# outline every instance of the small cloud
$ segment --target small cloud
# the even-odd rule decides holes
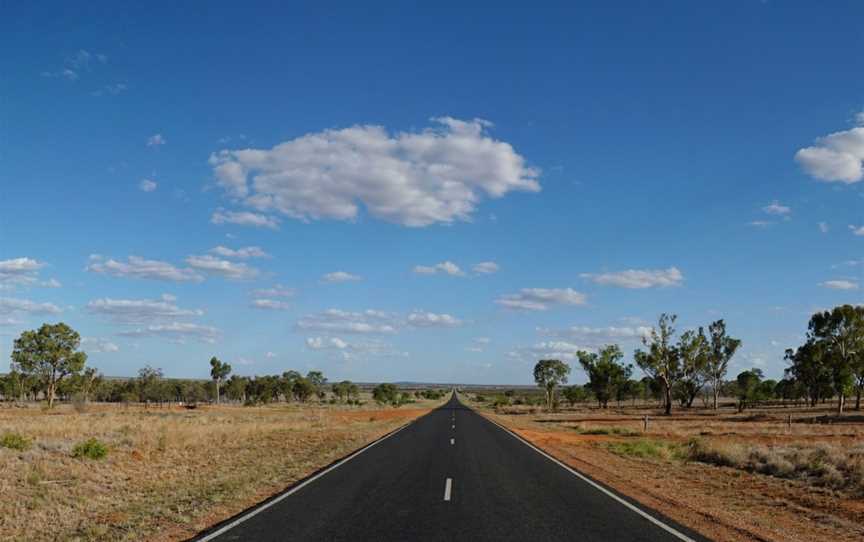
[[[829,229],[829,224],[826,222],[819,222],[818,225],[819,231],[824,234],[824,233],[828,233]]]
[[[864,236],[864,226],[862,226],[848,225],[849,228],[855,236]]]
[[[146,192],[152,192],[156,190],[158,186],[156,182],[150,179],[142,179],[139,184],[139,190]]]
[[[146,144],[149,147],[165,145],[167,141],[161,134],[157,133],[149,137]]]
[[[474,265],[472,268],[475,273],[482,274],[493,274],[499,271],[499,267],[498,264],[492,261],[488,261],[486,262],[482,262]]]
[[[831,280],[820,283],[820,286],[831,289],[844,290],[857,290],[859,287],[858,283],[852,281],[846,280]]]
[[[780,204],[778,200],[773,200],[769,205],[762,207],[763,212],[770,215],[779,216],[788,216],[793,211],[790,207]]]
[[[408,317],[407,323],[411,326],[416,327],[453,327],[461,325],[462,321],[448,314],[437,314],[429,312],[419,311],[413,311]]]
[[[775,223],[774,222],[760,220],[756,220],[748,223],[748,225],[759,228],[765,228]]]
[[[321,278],[321,282],[326,283],[334,283],[351,282],[358,281],[362,280],[362,277],[343,271],[337,271],[335,272],[327,273]]]
[[[610,272],[598,274],[582,273],[579,277],[588,279],[596,284],[620,287],[632,289],[639,289],[657,287],[672,287],[681,285],[684,278],[682,273],[675,267],[670,267],[666,269],[632,269],[616,272]]]
[[[265,310],[274,310],[281,311],[290,309],[290,304],[284,301],[264,298],[260,298],[256,299],[252,299],[251,306],[253,308]]]
[[[553,305],[584,305],[586,301],[585,295],[570,288],[562,289],[530,288],[524,288],[519,293],[502,295],[494,302],[506,308],[515,310],[538,311],[544,311],[549,309]]]
[[[277,354],[273,352],[269,351],[265,353],[265,358],[270,359],[272,359],[277,357]]]
[[[418,265],[413,268],[414,274],[431,275],[441,273],[453,276],[463,276],[466,274],[455,263],[448,261],[444,261],[431,266]]]
[[[245,211],[244,212],[226,211],[219,209],[212,214],[210,221],[213,224],[231,224],[256,227],[260,228],[279,229],[279,219],[262,214]]]

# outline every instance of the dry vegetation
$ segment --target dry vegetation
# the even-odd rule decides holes
[[[196,409],[126,407],[119,405],[92,405],[83,414],[66,405],[47,412],[35,406],[28,408],[0,407],[0,538],[7,540],[182,540],[278,491],[319,468],[428,411],[435,403],[427,401],[401,408],[278,405],[261,407],[207,406]],[[99,460],[98,444],[105,444],[107,455]]]
[[[533,407],[517,406],[484,409],[486,413],[572,466],[717,541],[735,540],[809,541],[864,539],[864,416],[852,414],[842,417],[834,417],[832,405],[813,409],[781,406],[760,408],[739,414],[730,409],[717,412],[701,409],[677,411],[670,417],[659,416],[656,407],[629,406],[618,409],[610,407],[607,411],[585,406],[547,414]],[[648,430],[644,431],[643,418],[649,414]]]

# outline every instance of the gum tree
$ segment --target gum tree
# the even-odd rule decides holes
[[[713,396],[713,409],[717,411],[719,395],[728,369],[729,362],[741,344],[740,340],[727,336],[725,320],[720,319],[710,324],[708,330],[708,349],[705,367],[705,373],[711,384]]]
[[[625,387],[632,372],[632,365],[624,365],[621,361],[623,354],[618,345],[608,345],[600,349],[598,353],[592,353],[581,351],[577,352],[578,361],[589,378],[588,386],[595,396],[601,408],[607,408],[609,399],[618,397],[620,391]]]
[[[662,385],[664,396],[664,407],[666,415],[671,415],[672,403],[672,388],[680,377],[681,366],[678,351],[672,342],[675,331],[674,326],[677,315],[660,314],[657,327],[653,327],[648,336],[642,338],[643,344],[647,347],[647,351],[637,349],[634,355],[637,364],[644,372]]]
[[[80,343],[80,335],[63,322],[56,324],[44,324],[37,330],[24,331],[19,338],[15,340],[11,356],[13,371],[20,371],[23,375],[35,377],[45,394],[49,409],[53,406],[58,385],[67,377],[80,373],[84,368],[87,358],[87,354],[78,350]]]
[[[217,405],[220,401],[220,388],[223,381],[231,372],[232,368],[230,364],[220,361],[217,357],[213,356],[210,361],[211,371],[210,371],[215,387],[215,397]]]
[[[570,367],[562,361],[554,359],[538,361],[534,369],[534,378],[537,385],[544,389],[546,399],[547,409],[552,409],[554,405],[554,397],[556,387],[567,383],[567,379],[570,372]]]

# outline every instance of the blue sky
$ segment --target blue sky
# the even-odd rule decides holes
[[[6,6],[0,26],[0,116],[0,371],[6,370],[13,337],[44,322],[65,321],[81,332],[92,364],[108,375],[129,375],[148,362],[172,376],[205,376],[210,355],[219,355],[243,375],[321,368],[331,379],[529,383],[535,359],[555,355],[571,361],[575,351],[615,341],[629,353],[660,312],[678,313],[680,330],[724,317],[731,333],[745,342],[732,371],[758,365],[774,378],[783,374],[782,350],[800,343],[812,310],[860,300],[864,139],[863,8],[860,3],[742,2],[731,3],[567,3],[509,7],[494,3],[280,5],[275,3],[185,5],[104,3]],[[586,380],[575,368],[572,381]]]

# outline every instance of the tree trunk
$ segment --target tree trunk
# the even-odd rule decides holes
[[[861,406],[862,386],[861,388],[860,386],[856,388],[856,401],[855,410],[857,411],[861,410]]]
[[[713,391],[713,409],[716,410],[718,409],[718,405],[719,391],[718,386],[715,384]]]
[[[671,415],[672,401],[671,387],[668,383],[664,385],[665,391],[665,415]]]
[[[55,395],[55,391],[56,383],[52,382],[49,382],[46,392],[48,405],[49,409],[53,408],[53,406]]]
[[[215,400],[216,398],[216,404],[219,404],[220,400],[220,379],[217,378],[215,381],[215,385],[216,395]]]
[[[843,413],[844,408],[845,404],[845,394],[841,392],[839,395],[838,408],[838,412],[837,410],[838,415],[842,415]]]

